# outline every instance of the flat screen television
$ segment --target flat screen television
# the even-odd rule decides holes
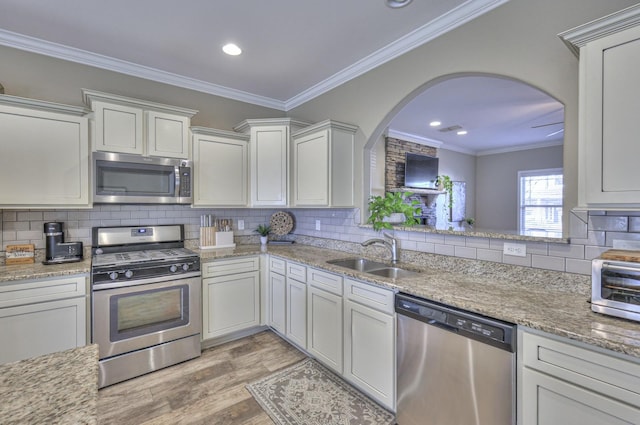
[[[438,163],[439,159],[436,157],[411,153],[406,153],[405,170],[405,187],[423,189],[437,189],[436,181],[438,174]]]

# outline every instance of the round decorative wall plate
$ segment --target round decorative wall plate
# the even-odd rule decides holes
[[[271,233],[280,236],[290,233],[293,228],[294,224],[293,216],[289,213],[284,211],[280,211],[273,214],[270,219]]]

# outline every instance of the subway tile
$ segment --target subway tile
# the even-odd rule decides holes
[[[588,227],[587,222],[582,219],[573,213],[569,215],[569,237],[573,239],[574,238],[587,238]]]
[[[532,255],[531,261],[532,267],[537,268],[550,270],[561,271],[565,271],[565,258],[559,257],[554,257],[542,255]]]
[[[590,216],[589,221],[588,230],[598,230],[611,231],[626,232],[628,228],[628,217],[624,216]]]
[[[640,232],[640,217],[629,217],[629,232]]]
[[[47,222],[56,221],[67,221],[68,219],[68,213],[64,211],[45,211],[43,214],[43,221]]]
[[[401,240],[400,239],[399,244],[400,249],[417,250],[417,242],[415,241],[405,240]]]
[[[574,216],[583,222],[586,223],[588,222],[589,212],[584,210],[572,210],[570,213],[571,216]]]
[[[477,258],[478,260],[482,260],[496,262],[502,263],[502,252],[497,250],[485,249],[477,249]]]
[[[591,261],[587,260],[582,260],[567,258],[566,261],[566,266],[565,268],[566,272],[587,275],[591,275]]]
[[[455,255],[455,247],[452,245],[435,244],[435,248],[434,252],[437,254],[453,256]]]
[[[458,236],[446,235],[445,236],[444,240],[445,244],[449,245],[466,246],[466,237],[462,236]]]
[[[470,237],[466,237],[466,246],[469,247],[476,248],[489,249],[490,247],[490,239],[488,238]]]
[[[445,243],[445,239],[444,235],[440,234],[436,234],[426,233],[425,236],[425,242],[427,242],[437,244],[443,244]]]
[[[525,243],[526,247],[526,252],[533,255],[548,255],[549,251],[549,244],[544,242],[527,242]]]
[[[590,246],[585,246],[585,259],[587,260],[591,260],[598,257],[604,252],[610,249],[608,248],[610,247]]]
[[[36,239],[40,239],[44,237],[42,231],[18,231],[17,234],[17,239],[30,239],[28,240]]]
[[[471,259],[476,259],[477,257],[477,250],[478,249],[469,247],[461,246],[454,246],[454,253],[456,257],[459,257]]]
[[[17,240],[17,232],[13,231],[4,231],[3,229],[2,236],[2,240],[5,242],[13,241]]]
[[[17,221],[17,212],[15,211],[9,211],[5,210],[2,214],[2,221],[5,222]]]
[[[429,253],[434,253],[435,251],[435,246],[433,243],[425,242],[417,242],[416,245],[416,250],[420,252]]]
[[[549,255],[552,256],[581,259],[584,259],[584,245],[572,244],[557,244],[549,243]]]
[[[43,219],[43,212],[41,211],[23,211],[17,213],[17,220],[20,221],[28,221],[37,220],[42,221]]]
[[[532,260],[531,259],[531,254],[525,254],[527,255],[523,257],[507,255],[503,255],[503,260],[502,262],[506,264],[517,265],[529,267],[531,267]]]
[[[12,221],[8,222],[3,222],[3,230],[23,231],[27,231],[30,230],[30,225],[28,221]]]
[[[606,232],[606,241],[605,245],[611,247],[616,246],[616,241],[624,242],[627,241],[640,241],[640,233],[634,233],[612,232]]]
[[[587,245],[606,246],[606,231],[587,231],[587,239],[575,238],[571,238],[570,241],[571,244]]]

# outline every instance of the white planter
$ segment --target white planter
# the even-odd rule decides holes
[[[262,245],[266,245],[268,240],[268,236],[260,236],[260,241]]]
[[[383,218],[383,222],[387,222],[393,224],[398,224],[403,223],[407,220],[404,213],[392,213],[389,217],[385,217]]]

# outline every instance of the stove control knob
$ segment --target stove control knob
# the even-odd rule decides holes
[[[112,272],[109,274],[109,278],[112,280],[116,280],[118,277],[119,276],[117,272]]]
[[[125,277],[129,279],[130,278],[134,275],[133,271],[129,270],[128,269],[125,273]]]
[[[182,270],[184,271],[188,271],[189,269],[189,265],[188,263],[184,263],[182,266]]]
[[[171,265],[169,270],[173,273],[177,271],[178,269],[177,265]]]

